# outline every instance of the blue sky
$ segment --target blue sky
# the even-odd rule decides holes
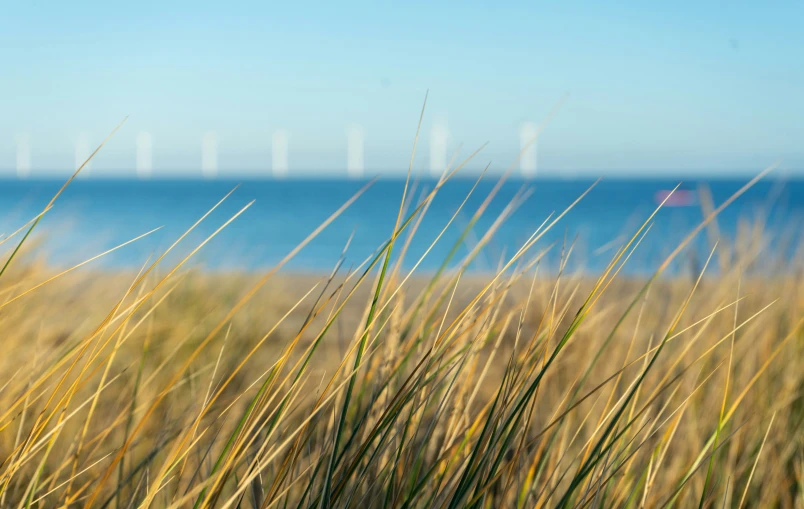
[[[462,144],[463,154],[489,141],[477,165],[492,161],[493,169],[503,171],[519,153],[519,128],[524,121],[541,122],[566,93],[567,99],[539,137],[539,172],[569,175],[593,171],[651,174],[755,172],[781,157],[788,168],[804,168],[804,5],[800,2],[334,2],[81,1],[21,0],[0,5],[0,171],[14,173],[17,136],[26,136],[30,143],[32,173],[68,172],[74,164],[76,141],[81,135],[95,145],[127,114],[130,119],[95,160],[91,175],[128,175],[135,168],[137,134],[151,133],[154,174],[198,176],[201,170],[201,139],[207,131],[217,133],[220,174],[265,174],[271,166],[271,134],[281,128],[288,132],[290,172],[343,173],[346,165],[346,125],[359,124],[364,132],[366,172],[395,173],[406,169],[422,99],[430,89],[424,132],[436,122],[449,126],[451,150]],[[424,135],[417,167],[427,168],[428,138]]]

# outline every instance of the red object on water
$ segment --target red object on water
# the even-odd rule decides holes
[[[663,190],[656,193],[655,200],[658,205],[664,202],[664,206],[671,207],[676,207],[693,206],[696,202],[694,192],[687,190]]]

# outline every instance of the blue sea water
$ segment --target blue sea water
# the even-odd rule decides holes
[[[160,254],[233,188],[238,187],[226,201],[205,219],[164,261],[174,264],[253,199],[253,205],[212,239],[194,257],[192,263],[212,269],[264,269],[276,264],[366,183],[353,180],[194,180],[111,180],[77,179],[68,187],[37,227],[42,244],[39,248],[56,266],[76,263],[159,226],[158,231],[92,263],[101,267],[139,267],[151,256]],[[569,270],[599,271],[656,207],[656,193],[675,187],[679,181],[610,179],[601,181],[531,249],[533,254],[552,245],[544,263],[549,269],[557,267],[563,245],[576,242],[569,264]],[[539,180],[506,180],[457,251],[456,260],[461,258],[487,230],[518,192],[525,190],[529,196],[502,225],[470,268],[481,271],[494,269],[502,258],[508,259],[552,213],[555,218],[594,183],[590,180]],[[286,270],[328,272],[335,264],[351,236],[345,267],[358,265],[391,235],[405,181],[381,179],[374,184],[286,265]],[[756,184],[717,218],[721,236],[733,238],[741,220],[753,221],[764,217],[765,231],[783,240],[786,235],[797,242],[804,223],[804,180],[766,180]],[[624,270],[633,273],[650,272],[704,217],[700,206],[695,205],[659,210],[651,230]],[[0,180],[0,231],[8,235],[40,212],[64,182],[53,180]],[[457,210],[476,182],[471,179],[456,179],[444,185],[427,211],[409,248],[404,264],[408,269],[416,263]],[[435,270],[449,254],[472,217],[499,181],[488,177],[479,183],[454,221],[417,268],[423,272]],[[714,180],[706,182],[717,206],[744,185],[748,180]],[[412,189],[415,203],[436,185],[435,181],[418,181]],[[701,260],[708,248],[707,232],[702,232],[690,250]],[[796,245],[775,240],[769,251],[785,249],[785,256],[791,256]],[[680,189],[696,191],[701,182],[684,182]],[[1,249],[10,250],[15,242],[7,242]],[[679,260],[690,260],[689,252]]]

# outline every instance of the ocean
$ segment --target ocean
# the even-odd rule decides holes
[[[151,256],[158,256],[232,189],[233,194],[198,226],[164,261],[173,264],[207,238],[251,200],[254,204],[207,243],[193,258],[191,264],[211,270],[264,270],[280,261],[367,182],[352,180],[105,180],[80,178],[73,181],[36,228],[37,252],[55,266],[70,266],[160,226],[160,230],[90,263],[99,268],[138,268]],[[590,180],[507,180],[462,241],[461,234],[499,181],[490,176],[479,183],[457,216],[456,212],[476,182],[470,179],[454,179],[445,184],[429,207],[408,249],[402,266],[425,272],[436,270],[457,244],[456,262],[473,247],[517,195],[524,192],[527,197],[499,228],[469,268],[474,271],[490,271],[514,254],[549,217],[555,218],[594,183]],[[598,273],[655,209],[662,193],[675,187],[679,181],[603,179],[531,248],[532,256],[544,250],[543,269],[556,271],[564,249],[574,246],[566,270]],[[379,179],[284,267],[284,271],[327,272],[335,265],[350,238],[343,268],[355,267],[374,252],[392,233],[405,181],[397,179]],[[768,180],[756,184],[722,213],[716,221],[721,238],[734,240],[740,227],[762,221],[770,243],[767,253],[791,258],[800,239],[804,217],[804,180]],[[704,182],[684,182],[673,206],[659,210],[647,235],[624,269],[627,274],[650,273],[704,217],[697,195],[701,184],[709,189],[716,207],[748,181],[723,179]],[[64,182],[53,180],[0,180],[0,231],[8,236],[40,212]],[[685,264],[700,265],[710,249],[710,240],[704,230],[672,270],[684,270]],[[437,184],[433,180],[418,180],[411,189],[414,203]],[[422,259],[423,255],[454,215],[454,221]],[[8,252],[16,243],[10,241],[1,247]]]

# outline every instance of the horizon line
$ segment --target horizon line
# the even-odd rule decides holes
[[[181,171],[172,171],[163,173],[156,171],[147,176],[138,175],[135,169],[121,172],[107,173],[95,168],[91,174],[79,175],[80,180],[125,180],[146,182],[151,180],[220,181],[234,180],[261,181],[327,180],[350,181],[367,181],[376,178],[383,180],[405,180],[407,171],[375,171],[365,170],[361,176],[350,176],[346,171],[340,172],[304,171],[278,176],[268,172],[225,170],[212,177],[206,176],[200,172],[189,173]],[[756,168],[742,169],[723,170],[674,169],[628,170],[585,169],[579,170],[543,170],[535,175],[523,175],[517,172],[508,175],[508,180],[592,180],[597,178],[646,180],[683,178],[704,179],[737,179],[758,174],[763,170]],[[39,181],[62,180],[68,177],[75,170],[47,170],[40,174],[33,170],[25,176],[20,176],[13,170],[0,170],[0,181]],[[787,178],[797,180],[804,180],[804,169],[794,168],[773,171],[765,179]],[[451,179],[476,179],[479,175],[479,170],[466,170],[452,176]],[[440,178],[426,171],[412,173],[417,179],[436,181]],[[486,172],[485,178],[498,178],[503,176],[505,172]]]

